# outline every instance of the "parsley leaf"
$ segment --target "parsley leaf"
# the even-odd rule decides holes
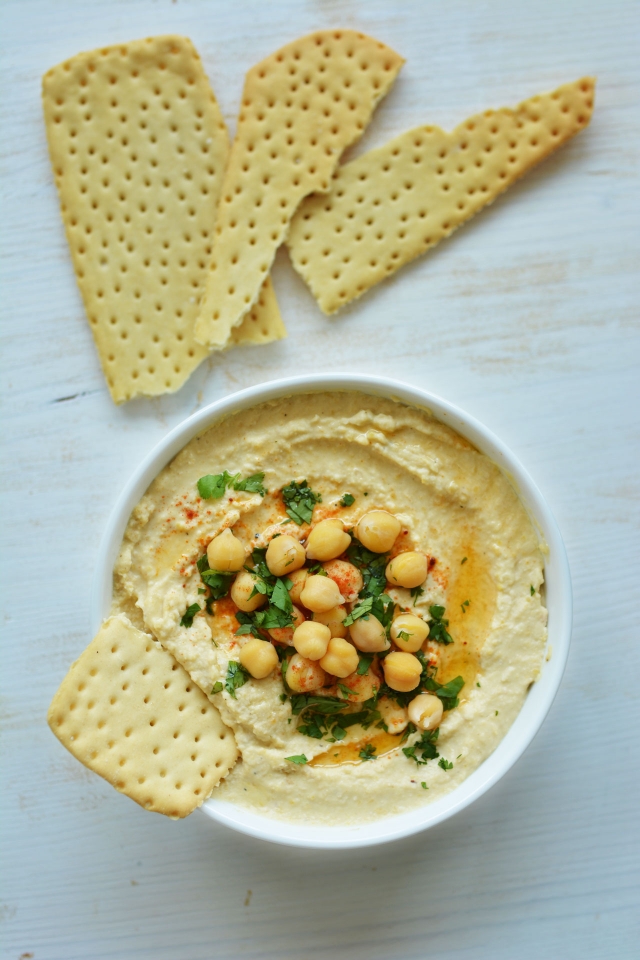
[[[345,626],[349,626],[357,620],[361,618],[368,619],[371,614],[387,629],[390,625],[395,607],[395,603],[390,597],[385,594],[381,594],[375,597],[370,596],[365,598],[355,605],[353,609],[343,622]]]
[[[402,752],[410,759],[413,759],[417,765],[425,765],[430,759],[434,759],[440,756],[435,745],[439,735],[439,727],[431,731],[424,731],[420,738],[411,746],[402,748]]]
[[[293,608],[292,602],[284,582],[282,579],[277,579],[271,594],[271,603],[283,612],[290,614]]]
[[[234,700],[236,698],[236,690],[245,684],[249,679],[248,671],[244,668],[240,662],[231,660],[228,664],[227,673],[224,686],[226,690]]]
[[[438,763],[439,767],[444,770],[448,770],[453,769],[453,763],[444,759],[446,758],[441,757]]]
[[[364,748],[359,751],[359,758],[364,761],[372,760],[376,759],[375,752],[376,754],[376,748],[373,744],[369,743]]]
[[[373,660],[373,654],[368,655],[359,653],[359,663],[356,671],[357,675],[361,676],[366,674]]]
[[[386,586],[386,577],[385,570],[389,558],[389,554],[377,554],[365,548],[357,539],[353,539],[346,552],[348,560],[359,569],[363,577],[363,587],[360,593],[361,598],[375,597],[382,593]]]
[[[423,595],[424,589],[420,586],[416,586],[418,587],[411,588],[410,593],[413,600],[413,604],[415,607],[415,602]]]
[[[311,522],[314,505],[322,501],[321,495],[311,490],[306,479],[300,483],[293,481],[281,489],[282,496],[288,516],[295,522],[300,525]]]
[[[210,588],[211,598],[214,600],[220,599],[228,594],[232,582],[235,576],[234,573],[229,574],[216,571],[210,569],[202,572],[201,577],[204,583]]]
[[[535,589],[533,585],[530,585],[530,592],[531,596],[535,595]]]
[[[458,695],[464,685],[464,680],[462,676],[458,676],[442,686],[431,678],[426,678],[423,686],[442,700],[444,710],[450,710],[455,708],[459,704]]]
[[[461,561],[461,565],[464,565],[467,561],[468,559],[465,555]]]
[[[211,694],[215,694],[221,692],[224,686],[222,682],[220,681],[216,681],[213,685],[211,692]]]
[[[427,789],[428,789],[426,782],[422,781],[421,783],[421,787],[426,790]]]
[[[299,755],[295,755],[290,757],[287,757],[284,759],[298,765],[303,765],[308,763],[307,757],[303,754]]]
[[[180,621],[180,625],[189,628],[192,626],[195,615],[202,609],[198,603],[193,603],[186,610]]]
[[[354,710],[352,705],[347,701],[336,697],[300,694],[291,696],[292,715],[299,717],[297,731],[314,739],[325,738],[331,742],[345,738],[348,727],[358,724],[367,729],[382,717],[376,708],[375,697],[357,705],[360,709]]]
[[[240,473],[233,475],[226,471],[216,475],[207,475],[202,477],[196,482],[200,496],[204,499],[220,499],[228,487],[232,487],[234,490],[258,493],[263,497],[267,492],[262,484],[264,473],[257,473],[240,481]]]
[[[219,499],[223,496],[227,486],[240,476],[238,475],[234,476],[225,471],[223,473],[215,475],[206,475],[200,478],[197,482],[198,492],[203,499]]]
[[[233,489],[237,491],[244,491],[252,493],[259,493],[261,497],[264,497],[267,492],[262,483],[265,475],[264,472],[259,472],[248,477],[243,480],[234,482]]]
[[[339,502],[342,507],[347,507],[352,505],[355,501],[355,497],[349,493],[345,493],[342,497]]]
[[[447,629],[449,625],[449,620],[444,618],[445,610],[445,606],[435,605],[429,606],[429,612],[432,618],[429,624],[429,631],[428,638],[444,645],[453,644],[453,640]]]

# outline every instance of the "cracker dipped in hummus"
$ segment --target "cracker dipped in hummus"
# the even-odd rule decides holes
[[[115,569],[113,609],[156,637],[214,703],[235,735],[241,758],[215,791],[217,797],[274,818],[331,825],[376,820],[434,801],[460,784],[496,747],[516,717],[541,667],[546,638],[541,544],[513,487],[496,465],[461,436],[423,410],[390,400],[348,391],[306,394],[277,400],[228,416],[191,441],[158,476],[132,513]]]

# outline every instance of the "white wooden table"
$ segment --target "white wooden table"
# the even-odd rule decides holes
[[[638,580],[639,239],[638,137],[640,8],[634,2],[440,2],[248,0],[3,0],[3,297],[3,625],[2,958],[40,960],[258,958],[335,960],[621,958],[638,957],[638,725],[639,655]],[[269,378],[321,369],[383,373],[439,392],[486,422],[513,448],[545,492],[563,530],[573,570],[576,614],[572,651],[561,691],[536,741],[506,778],[471,808],[423,836],[370,851],[326,855],[269,846],[232,833],[197,814],[178,824],[143,812],[67,755],[45,726],[46,706],[68,666],[89,640],[89,591],[99,538],[117,493],[142,456],[171,427],[206,402]],[[510,103],[591,72],[599,76],[595,114],[589,129],[451,239],[328,323],[281,252],[273,276],[290,338],[266,348],[242,348],[206,363],[176,396],[114,408],[107,393],[73,277],[48,164],[39,100],[40,74],[77,51],[155,33],[184,32],[197,43],[227,120],[233,129],[245,69],[285,42],[318,27],[351,26],[370,32],[406,55],[407,65],[362,143],[363,149],[421,122],[451,126],[474,111]]]

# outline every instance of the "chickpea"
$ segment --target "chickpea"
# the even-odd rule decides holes
[[[342,638],[332,638],[329,642],[327,651],[324,657],[320,660],[320,664],[324,670],[331,674],[340,678],[345,678],[356,671],[359,661],[358,654],[354,646],[346,640]]]
[[[393,652],[384,657],[383,667],[386,683],[391,689],[401,692],[408,692],[418,686],[422,669],[420,662],[413,654],[404,652]]]
[[[408,717],[420,730],[432,730],[439,726],[441,722],[443,714],[443,706],[441,700],[437,697],[431,694],[423,693],[414,698],[408,705]]]
[[[429,632],[429,627],[427,623],[419,617],[412,614],[401,614],[393,620],[391,627],[391,637],[399,648],[404,651],[414,653],[421,648]]]
[[[389,697],[381,697],[377,704],[377,708],[381,714],[382,719],[386,725],[389,733],[393,735],[398,734],[405,730],[408,724],[408,716],[406,708],[402,707]]]
[[[265,558],[268,569],[275,576],[280,577],[285,576],[302,567],[305,561],[305,551],[299,541],[290,535],[279,535],[270,541]]]
[[[399,554],[389,562],[386,568],[386,576],[389,582],[397,586],[408,588],[413,588],[419,586],[427,579],[427,558],[425,554],[413,551],[408,551]]]
[[[222,572],[235,572],[241,570],[245,562],[246,557],[243,545],[233,534],[231,530],[227,528],[210,542],[207,549],[207,558],[211,569]]]
[[[377,652],[381,652],[388,649],[390,645],[385,629],[378,619],[370,613],[368,620],[363,617],[356,620],[349,628],[350,635],[353,642],[358,649],[366,653]]]
[[[292,584],[291,588],[289,590],[289,595],[292,603],[297,604],[301,602],[300,595],[306,580],[309,575],[309,572],[305,567],[294,571],[286,575]]]
[[[337,584],[340,591],[346,602],[352,602],[356,600],[363,585],[363,579],[359,570],[352,564],[346,561],[334,559],[322,565],[328,576]]]
[[[326,674],[319,663],[303,657],[296,653],[290,658],[286,673],[286,682],[290,689],[298,693],[311,692],[319,689],[326,684]]]
[[[274,642],[289,646],[293,646],[293,637],[295,629],[305,622],[305,618],[301,610],[294,605],[292,610],[293,624],[287,627],[273,628],[268,631],[270,636]]]
[[[351,542],[351,537],[345,532],[342,520],[335,518],[321,520],[311,531],[307,541],[306,555],[308,559],[324,561],[333,559],[339,556],[347,549]]]
[[[393,515],[383,510],[372,510],[363,515],[356,526],[356,535],[359,541],[368,549],[377,553],[385,553],[391,549],[402,527],[401,522]]]
[[[339,605],[326,611],[313,613],[313,621],[325,624],[329,629],[332,637],[339,637],[343,638],[347,637],[348,629],[344,624],[347,613],[346,607]]]
[[[251,596],[258,578],[253,574],[243,569],[236,577],[231,587],[230,594],[232,600],[241,611],[246,612],[250,612],[254,611],[264,604],[266,600],[266,596],[258,592],[253,596]]]
[[[347,699],[350,702],[363,702],[376,696],[381,684],[379,677],[370,668],[365,674],[359,675],[357,671],[342,679],[341,686],[349,688],[351,692]],[[339,695],[344,696],[344,690],[341,690]]]
[[[239,655],[241,664],[247,669],[251,676],[257,679],[263,679],[273,672],[279,663],[277,652],[270,642],[256,638],[252,638],[242,648]]]
[[[343,598],[336,583],[328,577],[320,575],[312,575],[307,578],[301,594],[301,601],[303,605],[313,612],[320,612],[327,611],[343,602]]]
[[[305,621],[293,632],[293,645],[298,653],[305,658],[315,661],[319,660],[326,654],[331,635],[329,628],[323,624],[312,621]]]

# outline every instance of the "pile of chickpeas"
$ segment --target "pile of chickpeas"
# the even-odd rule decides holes
[[[373,614],[358,619],[348,627],[343,624],[348,615],[347,604],[355,604],[363,584],[362,575],[356,566],[339,558],[352,542],[340,518],[321,520],[311,529],[305,547],[293,536],[281,534],[270,540],[264,559],[271,575],[291,581],[289,593],[293,606],[293,626],[268,630],[273,642],[294,647],[297,652],[290,658],[286,671],[286,683],[296,693],[313,693],[327,687],[332,676],[354,691],[354,699],[363,700],[373,696],[381,684],[371,667],[364,676],[358,676],[359,651],[369,654],[386,652],[392,646],[383,625]],[[394,691],[409,692],[419,685],[422,666],[415,654],[425,642],[429,631],[428,623],[414,614],[401,613],[392,621],[390,635],[396,648],[383,658],[382,667],[386,684]],[[245,548],[229,528],[209,543],[207,555],[210,568],[222,572],[238,572],[230,591],[230,597],[242,612],[254,612],[266,602],[266,595],[253,591],[258,577],[244,568],[247,559]],[[413,699],[406,710],[391,701],[379,704],[390,733],[399,733],[411,721],[421,730],[433,729],[439,725],[442,715],[442,703],[437,697],[422,693]],[[379,554],[390,552],[401,529],[401,522],[388,511],[377,509],[362,515],[355,528],[355,534],[366,549]],[[428,556],[418,551],[405,551],[396,555],[385,567],[389,584],[406,588],[417,588],[427,579]],[[242,646],[240,662],[252,677],[259,680],[269,676],[280,664],[272,642],[252,637]],[[322,563],[324,574],[313,573],[304,565]],[[302,607],[312,615],[309,620]]]

